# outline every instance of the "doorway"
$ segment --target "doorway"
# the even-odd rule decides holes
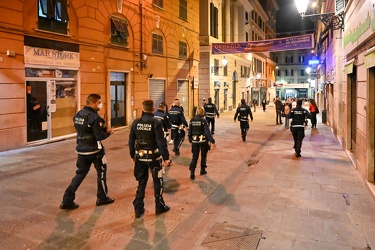
[[[111,111],[110,109],[111,115],[111,125],[112,127],[116,127],[125,126],[126,124],[126,73],[116,72],[111,72],[110,75],[110,93]]]
[[[184,111],[186,117],[190,117],[189,100],[189,81],[187,80],[178,80],[178,83],[177,96],[180,101],[181,106],[183,107]]]

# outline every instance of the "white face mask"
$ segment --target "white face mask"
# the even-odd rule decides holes
[[[103,105],[103,103],[101,103],[97,106],[99,110],[102,109]]]

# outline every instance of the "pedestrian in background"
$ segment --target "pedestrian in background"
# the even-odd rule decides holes
[[[257,104],[258,103],[256,99],[254,98],[252,102],[254,110],[254,112],[256,112],[256,108]]]
[[[247,132],[249,129],[250,128],[249,123],[249,115],[251,119],[252,122],[253,120],[253,116],[251,110],[251,108],[246,104],[245,99],[241,99],[241,106],[239,106],[236,110],[236,112],[234,118],[234,122],[236,122],[237,117],[240,122],[241,136],[243,141],[246,141],[246,138]]]
[[[309,110],[311,114],[311,121],[312,125],[311,128],[316,128],[317,120],[316,116],[319,112],[319,110],[314,99],[310,99]]]
[[[311,120],[311,116],[310,114],[306,109],[302,107],[302,99],[298,99],[296,108],[293,108],[288,116],[288,117],[292,119],[291,125],[292,133],[294,141],[294,145],[295,153],[296,157],[301,157],[301,150],[303,138],[305,137],[305,131],[304,133],[305,128],[304,123],[306,118],[310,118]]]
[[[210,149],[209,143],[215,144],[215,141],[212,136],[210,132],[208,122],[204,119],[204,115],[205,111],[202,107],[198,107],[196,113],[195,117],[190,120],[189,126],[188,137],[189,141],[192,145],[192,160],[189,166],[190,173],[190,177],[193,181],[195,178],[195,171],[199,156],[199,152],[201,152],[201,162],[200,175],[204,175],[207,174],[206,167],[207,169],[206,159],[207,161],[207,154]]]
[[[203,106],[205,113],[206,119],[209,127],[211,124],[211,134],[215,134],[215,117],[216,115],[218,119],[219,117],[219,113],[216,107],[216,105],[212,103],[212,99],[210,96],[208,99],[208,103]]]
[[[281,118],[281,116],[283,105],[280,98],[281,97],[277,97],[274,103],[275,104],[276,114],[276,123],[277,125],[282,124],[283,124]]]
[[[65,209],[70,210],[78,208],[80,206],[74,202],[76,191],[88,173],[92,163],[97,171],[97,198],[96,205],[99,206],[113,203],[115,200],[107,195],[108,191],[106,182],[107,162],[104,147],[101,141],[109,137],[113,132],[111,128],[106,128],[104,120],[99,116],[98,111],[102,108],[103,104],[101,100],[101,96],[97,94],[90,94],[86,100],[86,106],[73,117],[74,126],[77,132],[76,139],[77,143],[76,150],[78,157],[76,164],[77,169],[76,173],[64,194],[60,209]]]
[[[134,170],[135,179],[138,181],[138,185],[135,198],[133,201],[135,212],[135,217],[139,218],[145,213],[144,204],[145,191],[149,177],[149,172],[151,172],[154,186],[155,210],[156,215],[169,211],[170,207],[165,204],[163,197],[163,167],[162,162],[164,161],[166,165],[170,165],[168,148],[164,136],[164,132],[162,122],[151,113],[154,111],[152,100],[146,100],[142,102],[143,109],[143,113],[141,117],[134,120],[129,135],[129,149],[131,160],[135,163]]]
[[[263,99],[262,102],[263,111],[265,112],[266,110],[266,105],[267,103],[265,99]]]
[[[183,109],[181,108],[179,99],[177,97],[174,101],[174,103],[169,111],[170,120],[172,128],[171,129],[171,133],[173,141],[173,150],[172,150],[175,154],[176,155],[180,155],[180,153],[179,149],[181,145],[184,140],[186,132],[185,133],[185,128],[189,126],[184,115]]]
[[[285,128],[289,129],[289,120],[288,113],[289,115],[291,108],[292,110],[292,105],[291,100],[292,99],[288,98],[285,103],[282,110],[282,116],[284,116],[285,120]]]

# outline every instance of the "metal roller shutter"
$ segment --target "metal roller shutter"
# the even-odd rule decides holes
[[[178,97],[180,101],[180,103],[184,110],[185,116],[185,117],[189,117],[189,81],[187,80],[178,80]]]
[[[149,99],[153,100],[154,102],[154,107],[157,108],[159,104],[163,101],[165,101],[165,80],[155,79],[150,79],[149,82]]]

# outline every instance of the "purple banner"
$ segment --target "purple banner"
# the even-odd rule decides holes
[[[308,34],[297,36],[287,37],[276,39],[264,40],[260,41],[242,42],[220,43],[212,43],[212,54],[232,54],[241,53],[264,52],[282,51],[289,50],[308,49],[313,48],[313,34]]]

